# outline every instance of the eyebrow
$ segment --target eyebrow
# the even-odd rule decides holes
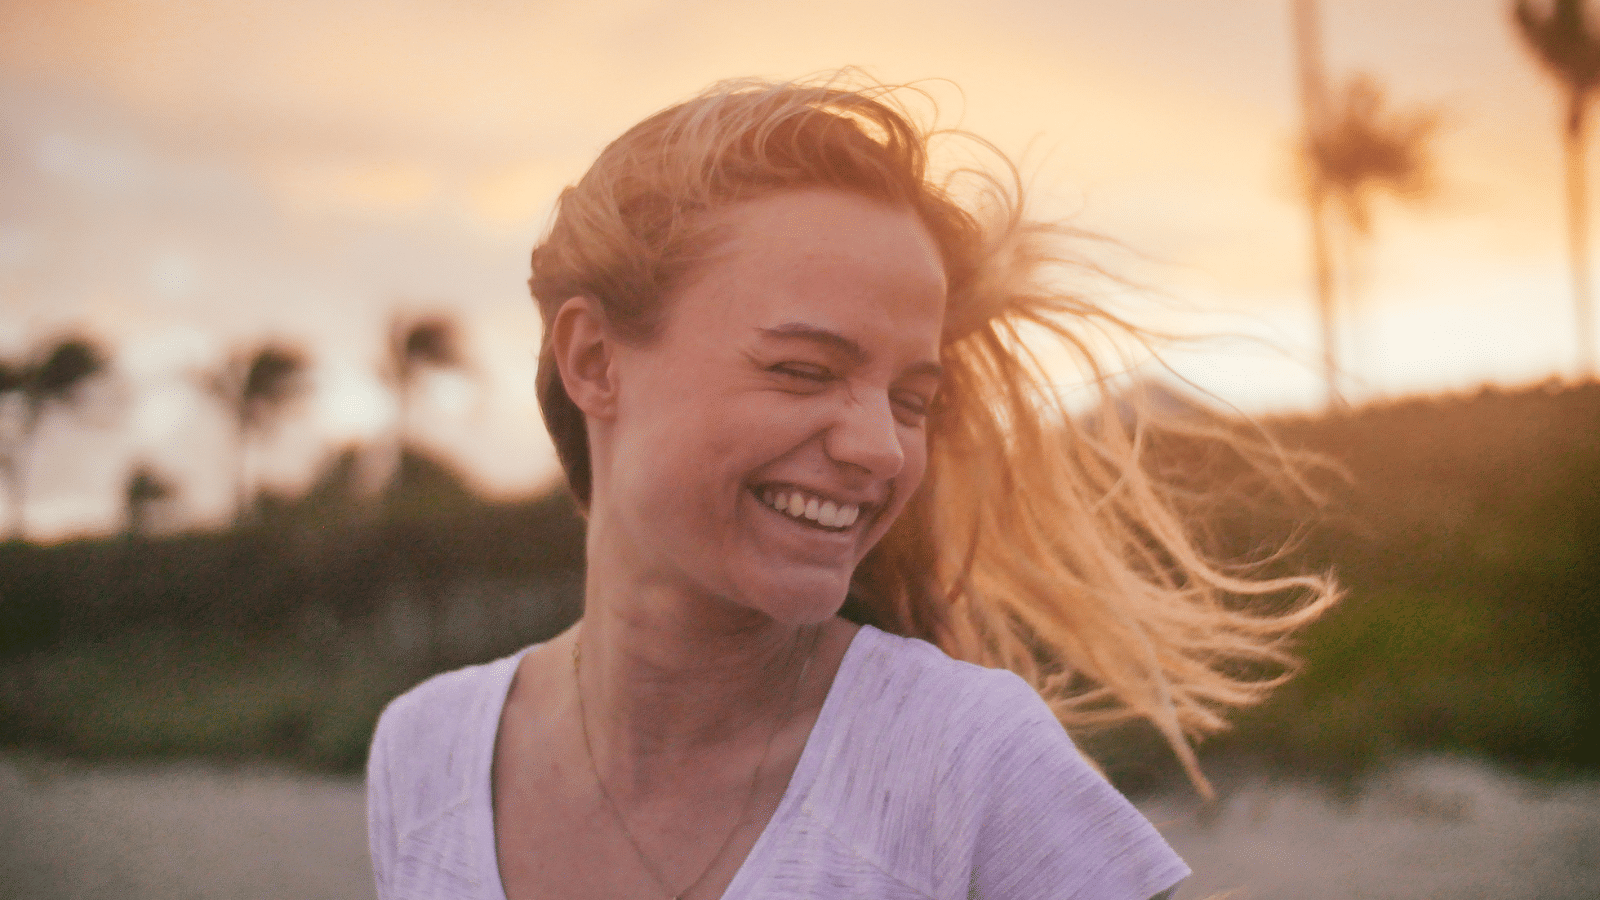
[[[870,354],[857,342],[839,333],[817,326],[801,322],[793,322],[759,330],[766,336],[778,339],[801,339],[823,345],[845,357],[855,364],[862,364],[870,359]],[[943,368],[938,362],[926,361],[911,366],[905,374],[916,376],[927,375],[937,378],[942,374]]]

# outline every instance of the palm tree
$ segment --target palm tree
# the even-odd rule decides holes
[[[1314,284],[1322,346],[1322,363],[1329,407],[1338,405],[1337,286],[1342,282],[1348,291],[1353,258],[1359,245],[1371,238],[1373,199],[1381,192],[1408,199],[1422,198],[1433,189],[1430,145],[1439,119],[1431,109],[1397,113],[1387,110],[1383,88],[1372,75],[1358,74],[1345,81],[1336,97],[1329,89],[1323,68],[1316,0],[1295,0],[1293,11],[1305,131],[1300,149],[1312,235]],[[1332,232],[1338,232],[1340,254]]]
[[[1323,133],[1308,146],[1308,168],[1317,172],[1338,219],[1335,254],[1342,276],[1346,316],[1354,311],[1359,292],[1355,272],[1372,239],[1374,201],[1379,194],[1407,200],[1421,200],[1433,192],[1434,182],[1430,146],[1437,124],[1437,115],[1427,110],[1398,113],[1387,110],[1383,88],[1371,76],[1359,74],[1349,79],[1332,107]]]
[[[274,422],[291,400],[297,398],[305,388],[304,377],[308,364],[305,356],[299,349],[276,343],[267,343],[254,350],[233,355],[223,371],[212,376],[208,385],[219,400],[228,408],[236,428],[235,460],[237,493],[236,524],[242,524],[248,519],[253,508],[254,487],[248,473],[249,449],[254,440]]]
[[[405,446],[411,437],[413,407],[423,375],[442,369],[463,367],[463,359],[460,349],[459,329],[452,319],[438,313],[415,317],[397,317],[391,326],[386,378],[395,394],[397,406],[395,445],[397,463],[403,463]]]
[[[1371,201],[1379,190],[1404,198],[1420,198],[1432,191],[1432,166],[1429,145],[1437,125],[1437,116],[1429,110],[1398,114],[1387,111],[1383,89],[1371,75],[1358,74],[1347,81],[1339,103],[1332,109],[1324,130],[1308,146],[1311,164],[1344,213],[1345,220],[1357,234],[1366,235],[1371,231]]]
[[[1600,83],[1600,35],[1589,27],[1583,0],[1555,0],[1547,15],[1541,15],[1530,0],[1517,0],[1513,8],[1513,19],[1525,43],[1566,92],[1566,113],[1563,130],[1570,259],[1573,280],[1579,373],[1587,378],[1596,375],[1594,348],[1594,318],[1589,269],[1584,152],[1587,107]]]
[[[1313,286],[1322,345],[1322,363],[1328,405],[1333,406],[1340,398],[1336,388],[1337,354],[1333,288],[1333,263],[1327,228],[1326,208],[1330,188],[1313,166],[1305,171],[1305,185],[1312,240]],[[1315,0],[1295,0],[1292,9],[1303,119],[1303,156],[1309,156],[1306,150],[1326,129],[1328,99],[1321,52],[1320,27]]]
[[[25,475],[28,454],[39,423],[50,406],[73,402],[85,382],[106,370],[108,363],[106,356],[96,344],[83,337],[73,336],[58,340],[47,353],[39,355],[33,363],[12,364],[0,363],[0,396],[18,419],[7,431],[0,459],[7,483],[10,504],[13,511],[12,532],[15,537],[25,535]]]
[[[154,508],[173,494],[172,484],[159,474],[148,463],[141,463],[130,473],[125,486],[126,532],[129,537],[144,537],[150,533],[152,515]]]
[[[392,506],[396,503],[406,485],[406,447],[412,436],[414,406],[423,377],[443,369],[463,367],[459,330],[454,320],[441,313],[413,316],[397,315],[390,328],[389,352],[384,375],[396,398],[397,410],[394,438],[394,475],[385,501]],[[444,630],[443,587],[421,570],[414,582],[419,592],[411,601],[422,624],[423,654],[434,660],[441,652]]]

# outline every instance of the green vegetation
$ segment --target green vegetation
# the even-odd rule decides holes
[[[1276,715],[1310,714],[1322,704],[1354,704],[1368,720],[1359,733],[1328,715],[1329,739],[1370,756],[1403,749],[1447,749],[1483,753],[1504,761],[1536,766],[1600,768],[1600,441],[1600,385],[1562,392],[1484,393],[1469,402],[1427,404],[1415,401],[1361,413],[1341,428],[1331,421],[1299,423],[1287,433],[1311,446],[1325,446],[1349,466],[1357,480],[1342,502],[1345,517],[1327,524],[1314,551],[1335,564],[1351,588],[1351,600],[1308,637],[1305,675],[1276,702]]]
[[[1281,568],[1333,571],[1349,593],[1345,601],[1306,633],[1299,647],[1304,669],[1265,704],[1236,716],[1236,727],[1201,747],[1212,768],[1225,771],[1235,762],[1266,763],[1339,781],[1408,751],[1466,753],[1541,774],[1600,771],[1600,384],[1562,391],[1537,389],[1512,394],[1486,391],[1473,398],[1407,401],[1324,417],[1273,422],[1272,430],[1286,445],[1320,452],[1347,470],[1348,479],[1329,477],[1331,497]],[[1175,769],[1158,739],[1143,728],[1087,736],[1088,745],[1124,785],[1169,781]],[[1283,532],[1284,523],[1246,505],[1219,525],[1226,544],[1242,557],[1254,536]]]
[[[384,703],[408,685],[404,668],[351,641],[332,646],[272,641],[216,630],[186,636],[165,629],[130,634],[117,640],[69,646],[11,661],[0,684],[0,699],[11,739],[86,758],[154,756],[205,756],[222,759],[279,758],[315,768],[354,771],[363,764],[372,726]]]
[[[303,499],[263,503],[246,526],[226,533],[84,541],[41,547],[15,542],[0,547],[0,743],[86,757],[196,756],[232,759],[268,758],[339,771],[359,770],[377,713],[388,699],[430,673],[499,655],[556,633],[578,616],[583,531],[569,500],[561,492],[529,503],[491,504],[472,496],[448,470],[419,456],[407,455],[398,484],[383,498],[361,498],[352,487],[353,466],[347,461]]]
[[[265,505],[247,528],[221,534],[0,546],[0,741],[84,757],[200,755],[228,759],[270,758],[344,772],[359,769],[374,718],[388,697],[434,671],[492,657],[554,633],[577,616],[582,527],[562,493],[525,504],[488,504],[472,496],[444,468],[410,456],[396,490],[380,501],[354,498],[340,469],[307,497]],[[1303,637],[1303,672],[1265,705],[1239,715],[1237,727],[1202,746],[1210,771],[1224,773],[1236,760],[1343,778],[1404,752],[1463,752],[1543,773],[1600,772],[1600,384],[1574,389],[1405,402],[1319,418],[1270,422],[1284,444],[1319,451],[1347,469],[1351,480],[1328,479],[1333,498],[1280,567],[1335,570],[1350,597]],[[1177,776],[1170,755],[1148,731],[1130,728],[1083,738],[1123,785],[1134,789]],[[1214,515],[1218,539],[1240,557],[1306,513],[1242,503]],[[1172,464],[1206,479],[1230,474],[1190,448],[1163,448]]]

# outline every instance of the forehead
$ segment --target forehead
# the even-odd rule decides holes
[[[712,322],[770,327],[790,318],[824,327],[864,329],[921,340],[931,334],[935,343],[943,320],[946,284],[942,258],[928,229],[912,210],[833,189],[790,190],[735,204],[715,213],[711,224],[717,239],[712,250],[671,299],[672,319],[694,319],[702,329]]]

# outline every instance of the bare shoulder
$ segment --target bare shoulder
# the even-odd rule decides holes
[[[506,695],[502,721],[547,715],[555,708],[571,674],[571,652],[576,639],[576,628],[570,628],[551,639],[526,649],[519,661]]]
[[[507,689],[495,733],[491,779],[496,803],[500,802],[502,788],[506,787],[508,773],[523,780],[531,773],[548,771],[553,758],[562,756],[569,742],[563,740],[562,715],[570,699],[571,657],[576,632],[571,629],[551,640],[531,647],[523,654]],[[542,759],[546,765],[532,765]]]

